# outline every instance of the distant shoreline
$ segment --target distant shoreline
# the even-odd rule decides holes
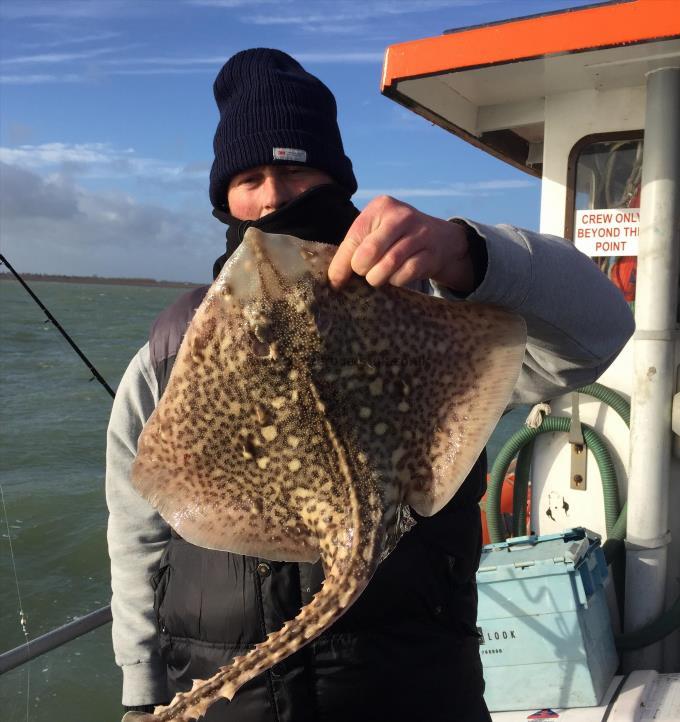
[[[111,277],[56,275],[49,274],[21,273],[20,277],[26,281],[70,283],[75,284],[112,285],[139,286],[171,288],[194,288],[204,284],[189,282],[157,280],[146,278],[115,278]],[[13,275],[8,272],[0,272],[0,281],[16,281]]]

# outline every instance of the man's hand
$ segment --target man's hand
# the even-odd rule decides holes
[[[473,290],[474,282],[473,266],[469,253],[467,236],[464,226],[427,215],[409,205],[388,196],[379,196],[371,201],[355,220],[338,249],[328,269],[328,275],[332,286],[337,289],[346,283],[354,272],[365,277],[369,285],[378,286],[388,283],[397,286],[404,286],[413,281],[429,278],[457,292],[468,293]]]

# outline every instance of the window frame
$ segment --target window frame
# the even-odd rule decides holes
[[[576,175],[578,163],[581,154],[587,146],[600,142],[633,141],[640,140],[644,143],[644,128],[635,130],[606,132],[590,134],[582,137],[573,145],[569,153],[567,165],[567,175],[565,209],[564,237],[573,243],[576,194]]]

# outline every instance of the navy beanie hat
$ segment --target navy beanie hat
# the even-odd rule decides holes
[[[279,50],[258,48],[239,52],[227,61],[218,74],[213,89],[220,116],[214,139],[214,160],[210,175],[210,199],[214,208],[226,210],[228,185],[232,177],[240,172],[260,165],[301,164],[326,172],[351,195],[358,189],[351,162],[345,154],[337,122],[336,102],[330,90],[317,78],[309,73],[292,57]]]

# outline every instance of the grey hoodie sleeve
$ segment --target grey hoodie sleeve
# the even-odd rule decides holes
[[[106,495],[109,512],[108,543],[111,561],[113,622],[112,635],[116,662],[123,670],[123,704],[130,706],[168,701],[165,664],[160,660],[158,638],[150,579],[156,570],[162,553],[170,534],[168,526],[149,504],[139,496],[130,481],[131,466],[136,454],[137,441],[143,427],[158,402],[157,386],[150,364],[148,343],[133,358],[122,379],[116,394],[107,433],[106,482]]]
[[[613,361],[633,333],[634,323],[632,314],[620,291],[610,282],[591,260],[566,240],[553,236],[540,234],[504,225],[490,226],[463,219],[454,220],[462,220],[477,231],[487,249],[488,262],[486,274],[478,288],[466,298],[470,301],[492,303],[522,315],[527,324],[528,340],[522,370],[511,400],[511,406],[542,401],[595,381]],[[461,299],[446,288],[432,283],[435,294],[451,300]]]

